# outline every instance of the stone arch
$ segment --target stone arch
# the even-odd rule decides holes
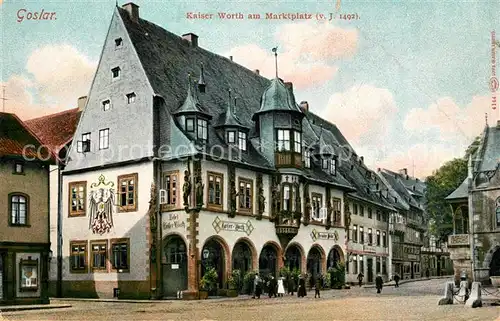
[[[285,264],[288,267],[292,270],[298,265],[298,267],[299,271],[303,271],[305,268],[306,253],[302,245],[297,242],[292,242],[287,245],[287,246],[284,252]],[[294,260],[298,259],[298,264],[290,262],[291,260],[296,261]],[[298,253],[292,253],[294,248],[297,249]],[[294,258],[298,254],[299,258]],[[289,265],[292,264],[292,266]]]
[[[271,273],[277,276],[279,270],[283,265],[283,253],[280,245],[273,241],[267,241],[263,246],[259,254],[259,273],[267,274]]]
[[[337,262],[345,262],[344,254],[340,246],[336,244],[330,250],[328,254],[327,261],[327,268],[326,272],[330,268],[335,266]]]
[[[163,237],[161,247],[161,260],[162,290],[164,296],[172,297],[176,296],[178,290],[179,291],[186,290],[188,286],[188,244],[186,239],[180,234],[172,231]]]
[[[454,233],[457,234],[468,234],[469,227],[468,206],[466,205],[459,205],[455,210],[453,214],[453,223]]]
[[[207,238],[204,243],[201,249],[200,254],[200,258],[202,263],[201,270],[201,277],[203,277],[204,273],[207,269],[212,266],[216,268],[218,274],[219,284],[219,288],[224,288],[228,277],[231,266],[231,252],[229,247],[226,241],[221,237],[217,235],[214,235]],[[204,259],[204,251],[206,248],[208,251],[208,259]],[[221,255],[223,256],[221,259]],[[218,249],[217,244],[219,247]]]
[[[312,281],[321,275],[326,273],[326,254],[324,250],[320,244],[314,243],[310,248],[307,255],[307,273],[312,275],[310,281]]]
[[[250,251],[251,255],[251,266],[248,270],[253,271],[257,270],[258,264],[258,254],[256,248],[254,244],[249,238],[245,237],[239,237],[234,244],[233,248],[231,252],[232,261],[233,261],[231,266],[234,270],[233,266],[234,262],[234,251],[237,244],[241,243],[246,244],[246,245]]]
[[[483,263],[483,268],[487,268],[491,270],[489,272],[490,274],[491,277],[492,270],[491,272],[492,264],[493,262],[494,264],[494,259],[496,255],[498,257],[500,254],[500,243],[496,243],[498,244],[493,245],[490,249],[486,254]]]

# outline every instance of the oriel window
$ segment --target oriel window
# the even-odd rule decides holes
[[[304,152],[304,167],[307,168],[311,168],[311,154],[310,150],[306,149]]]
[[[277,144],[278,151],[289,151],[291,150],[290,141],[290,130],[284,130],[281,129],[277,130],[278,137]]]
[[[297,153],[301,153],[302,151],[301,133],[297,131],[294,131],[294,151]]]

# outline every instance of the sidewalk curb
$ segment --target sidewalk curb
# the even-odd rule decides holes
[[[94,298],[58,298],[56,299],[51,299],[51,301],[62,301],[83,302],[96,302],[117,303],[143,303],[141,304],[150,303],[170,303],[174,301],[182,301],[178,299],[172,299],[150,300],[143,300],[121,299],[116,299]]]
[[[400,280],[399,285],[405,284],[406,283],[410,283],[422,281],[426,281],[436,279],[451,279],[454,277],[451,275],[449,276],[439,276],[426,278],[410,279]],[[384,283],[383,286],[395,286],[395,282],[393,281],[389,281],[391,282]],[[373,288],[377,287],[373,284],[369,284],[371,285],[364,285],[363,288]]]
[[[4,307],[0,306],[0,313],[9,312],[21,311],[34,310],[58,309],[66,308],[70,308],[73,306],[69,304],[48,304],[46,305],[31,305],[33,306],[28,305],[10,306],[6,306]]]

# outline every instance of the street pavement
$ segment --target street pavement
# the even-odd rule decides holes
[[[305,298],[287,296],[280,298],[269,298],[264,296],[259,299],[252,299],[247,296],[224,299],[212,299],[201,301],[167,301],[136,303],[85,301],[73,301],[55,300],[56,304],[71,304],[72,307],[59,310],[22,311],[2,313],[2,317],[6,320],[162,320],[182,320],[199,321],[218,320],[222,321],[237,320],[259,321],[268,320],[306,321],[322,320],[408,320],[487,321],[500,320],[500,307],[488,304],[484,307],[473,309],[457,303],[449,306],[438,306],[437,302],[444,290],[445,279],[439,279],[402,284],[399,288],[385,287],[380,295],[376,293],[376,289],[354,287],[349,290],[335,290],[323,291],[320,299],[314,299],[314,291],[309,291]]]

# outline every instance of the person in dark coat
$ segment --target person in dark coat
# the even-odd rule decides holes
[[[277,280],[271,275],[269,279],[269,287],[268,294],[270,299],[272,296],[277,297],[277,293],[276,295],[277,289]]]
[[[315,299],[316,297],[320,298],[320,290],[322,285],[322,281],[320,277],[316,277],[315,286]]]
[[[383,280],[380,274],[376,277],[375,281],[377,290],[377,293],[381,293],[381,292],[383,285]]]
[[[288,293],[292,295],[293,296],[295,291],[295,287],[296,287],[295,281],[293,276],[289,276],[288,282],[287,285],[287,289]]]
[[[299,284],[297,292],[298,296],[299,297],[303,297],[307,295],[306,288],[306,284],[305,280],[303,276],[300,276],[299,279]]]
[[[254,296],[251,298],[253,298],[257,297],[259,300],[262,290],[262,281],[259,276],[258,273],[255,277],[254,282]]]
[[[362,272],[360,272],[357,277],[359,283],[359,287],[363,286],[362,285],[362,283],[364,276]]]
[[[395,286],[396,288],[400,286],[399,285],[400,277],[398,273],[397,272],[394,276]]]

